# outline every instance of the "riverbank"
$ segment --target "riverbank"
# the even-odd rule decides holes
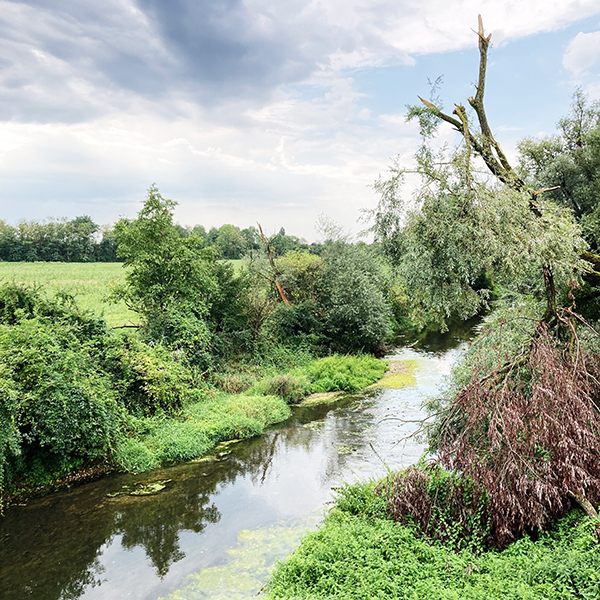
[[[600,598],[600,557],[598,542],[594,534],[594,523],[579,510],[574,510],[554,523],[535,540],[525,537],[508,546],[504,551],[488,550],[475,553],[470,549],[456,551],[444,544],[432,542],[419,536],[413,527],[397,524],[387,518],[384,498],[373,493],[375,482],[344,487],[319,530],[306,535],[298,549],[277,568],[268,586],[267,597],[272,600],[328,599],[351,600],[378,598],[405,600],[529,600]]]
[[[289,370],[272,368],[266,370],[243,392],[235,394],[227,393],[210,386],[195,392],[176,414],[159,413],[151,416],[121,415],[122,421],[121,430],[113,445],[112,450],[94,461],[84,462],[62,473],[51,475],[43,472],[44,480],[36,481],[36,473],[26,472],[0,495],[0,507],[25,502],[32,498],[93,480],[111,471],[140,473],[168,464],[196,459],[205,455],[218,443],[235,439],[244,439],[260,435],[269,427],[284,421],[291,415],[290,405],[310,397],[310,402],[320,402],[319,396],[344,391],[349,392],[361,389],[382,379],[388,367],[388,363],[369,355],[353,356],[334,356],[313,360]],[[392,364],[394,374],[406,370]]]

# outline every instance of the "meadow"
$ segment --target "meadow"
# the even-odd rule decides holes
[[[100,262],[80,263],[52,262],[0,262],[0,283],[17,283],[42,287],[47,294],[54,297],[58,293],[64,292],[74,297],[77,303],[81,308],[104,316],[110,327],[139,324],[139,316],[128,308],[122,301],[116,303],[108,301],[108,296],[115,286],[123,282],[127,272],[122,263],[104,263]],[[230,260],[237,273],[241,267],[243,260]]]
[[[122,263],[100,263],[32,262],[0,262],[0,283],[16,283],[42,287],[45,293],[54,296],[62,292],[73,296],[81,308],[104,316],[108,323],[112,327],[139,323],[139,316],[134,312],[129,310],[123,302],[113,303],[108,301],[109,294],[116,285],[124,281],[126,271]]]

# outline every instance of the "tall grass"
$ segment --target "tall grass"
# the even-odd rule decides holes
[[[148,470],[166,462],[194,459],[204,454],[218,442],[233,439],[253,437],[262,433],[267,426],[283,421],[290,416],[290,409],[282,398],[275,396],[254,396],[225,394],[221,393],[191,404],[185,410],[179,419],[162,417],[140,418],[132,418],[130,424],[132,437],[125,440],[116,448],[115,460],[126,471],[140,472]]]

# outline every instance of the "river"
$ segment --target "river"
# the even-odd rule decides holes
[[[135,475],[114,475],[8,509],[0,520],[0,599],[5,600],[56,600],[153,599],[183,600],[251,598],[261,590],[277,560],[282,560],[297,546],[303,533],[318,525],[338,486],[410,465],[419,458],[425,448],[412,437],[404,440],[418,425],[404,422],[420,418],[423,398],[437,394],[468,333],[464,331],[430,341],[419,349],[400,349],[388,359],[414,361],[414,385],[400,389],[367,389],[360,393],[347,395],[333,404],[295,407],[292,418],[257,438],[220,446],[206,459]],[[118,493],[157,481],[165,488],[157,495],[135,496]]]

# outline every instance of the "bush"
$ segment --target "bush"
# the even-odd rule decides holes
[[[295,376],[290,374],[282,374],[267,379],[264,384],[264,393],[267,395],[276,395],[282,398],[289,404],[297,403],[305,397],[310,392],[310,385],[306,377]]]
[[[98,369],[93,359],[93,346],[84,344],[77,338],[78,328],[38,318],[24,320],[13,326],[0,325],[0,361],[5,392],[3,400],[4,424],[1,437],[5,452],[4,456],[3,477],[9,480],[15,476],[30,472],[37,472],[39,482],[67,472],[83,460],[92,460],[107,455],[113,445],[117,431],[118,411],[110,379]]]
[[[382,352],[384,341],[392,332],[392,315],[389,301],[386,296],[390,283],[385,276],[382,261],[368,248],[361,246],[353,246],[339,242],[329,246],[324,254],[325,260],[325,293],[322,301],[324,312],[324,330],[330,341],[331,347],[343,352],[355,352],[360,351],[378,353]]]
[[[356,391],[364,388],[380,379],[388,368],[386,363],[370,355],[351,356],[335,355],[314,361],[302,367],[302,372],[307,375],[310,381],[310,391],[314,393],[322,393],[332,391]]]
[[[168,412],[181,409],[186,397],[190,390],[191,378],[189,371],[180,363],[174,360],[171,354],[160,345],[153,347],[143,343],[136,336],[115,336],[105,340],[103,351],[103,366],[111,375],[120,401],[131,411],[137,414],[151,415],[158,411]]]

